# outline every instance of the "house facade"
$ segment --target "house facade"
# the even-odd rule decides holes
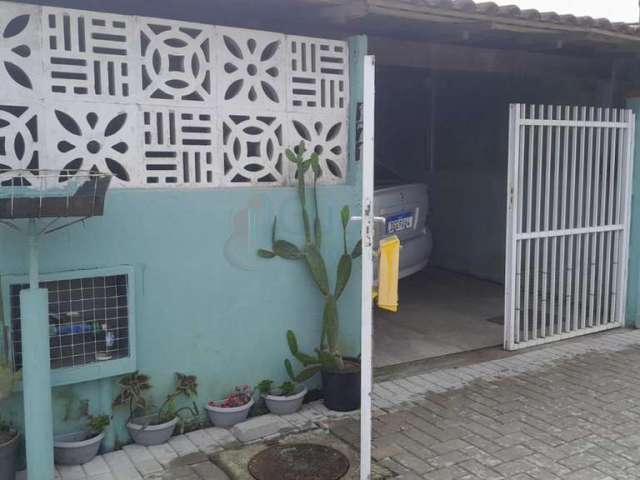
[[[41,280],[49,290],[50,344],[54,432],[73,431],[84,412],[110,413],[118,376],[138,369],[151,376],[154,400],[159,403],[173,386],[175,371],[197,375],[201,402],[220,398],[236,384],[255,384],[263,378],[284,379],[283,359],[289,355],[284,332],[293,329],[305,350],[313,350],[320,338],[322,302],[302,262],[261,260],[255,251],[271,244],[273,216],[277,216],[278,236],[302,244],[294,171],[283,151],[303,141],[320,155],[323,251],[335,265],[342,245],[339,211],[344,204],[358,211],[362,197],[361,112],[364,54],[376,55],[376,162],[430,188],[435,249],[432,263],[441,268],[503,283],[508,256],[508,210],[509,104],[589,106],[606,109],[606,117],[562,117],[572,123],[549,128],[574,128],[577,145],[588,128],[609,128],[607,142],[622,138],[622,113],[627,106],[637,112],[639,35],[634,27],[595,20],[470,2],[371,0],[264,1],[259,4],[194,0],[164,3],[45,0],[0,3],[0,54],[5,61],[0,106],[1,164],[10,168],[62,170],[62,184],[77,171],[95,169],[113,175],[104,214],[42,237],[40,249]],[[2,291],[3,352],[18,369],[22,360],[19,293],[27,282],[27,245],[21,233],[4,228],[0,236],[0,287]],[[640,209],[627,188],[629,218],[610,251],[630,237],[629,259],[617,274],[628,279],[624,316],[601,317],[603,328],[638,323]],[[355,262],[352,280],[340,302],[342,350],[354,355],[360,354],[360,262]],[[124,412],[115,411],[114,429],[107,438],[107,449],[127,442]],[[22,425],[22,397],[18,394],[2,408],[2,417]],[[611,252],[595,275],[604,282],[607,265],[619,263]],[[16,188],[10,172],[0,175],[3,189]],[[348,228],[354,240],[361,234],[355,221]],[[615,193],[620,170],[604,197]],[[602,285],[602,299],[616,288]],[[618,158],[609,142],[608,159]],[[80,330],[64,329],[68,323],[81,325]],[[548,147],[563,153],[560,143]],[[637,168],[632,187],[640,182]]]

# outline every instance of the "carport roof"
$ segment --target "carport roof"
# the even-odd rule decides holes
[[[638,25],[611,21],[607,19],[539,11],[534,9],[522,9],[515,5],[501,6],[493,2],[476,2],[472,0],[301,0],[308,4],[321,5],[325,15],[340,23],[373,27],[380,33],[392,33],[392,29],[406,37],[420,36],[430,40],[455,41],[462,31],[468,40],[489,46],[523,47],[523,45],[507,45],[515,35],[533,50],[544,49],[582,50],[583,54],[604,53],[640,53],[640,29]],[[588,51],[595,46],[599,51]]]
[[[534,9],[522,9],[515,5],[498,5],[494,2],[476,2],[472,0],[393,0],[393,2],[377,2],[373,0],[370,4],[383,3],[394,3],[398,5],[407,4],[428,9],[440,9],[444,15],[446,11],[476,14],[492,17],[497,17],[564,26],[569,26],[590,29],[596,29],[636,36],[640,35],[640,31],[637,26],[622,22],[612,22],[605,18],[595,18],[588,16],[577,16],[570,14],[561,14],[554,12],[545,12]]]

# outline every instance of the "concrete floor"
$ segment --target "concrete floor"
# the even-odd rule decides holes
[[[399,309],[397,313],[375,309],[374,314],[374,346],[373,359],[374,367],[381,367],[503,344],[503,325],[488,320],[503,315],[504,290],[502,286],[468,276],[434,268],[428,268],[400,281],[399,294]]]

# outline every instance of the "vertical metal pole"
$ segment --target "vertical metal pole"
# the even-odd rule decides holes
[[[38,243],[35,220],[30,220],[28,233],[29,255],[29,275],[30,289],[22,290],[20,295],[23,367],[23,385],[25,428],[25,438],[28,475],[30,479],[39,480],[54,479],[53,456],[53,421],[51,395],[48,314],[48,294],[46,289],[40,289],[38,283]]]
[[[551,178],[551,171],[552,167],[551,156],[551,126],[541,127],[541,135],[545,133],[540,148],[544,145],[544,167],[541,167],[545,174],[544,193],[544,206],[543,219],[544,219],[543,230],[548,231],[550,227]],[[547,336],[546,328],[549,311],[553,306],[552,300],[550,300],[548,287],[550,271],[549,260],[549,239],[545,237],[543,241],[542,293],[543,292],[542,305],[541,336],[543,338]],[[547,113],[546,119],[551,120],[553,116],[552,107],[548,106],[546,111]],[[544,106],[541,106],[540,118],[545,118]]]
[[[524,211],[526,214],[526,220],[523,228],[523,232],[529,233],[533,232],[533,186],[534,164],[533,158],[535,125],[528,125],[525,130],[525,135],[528,139],[528,143],[527,168],[528,172],[527,177],[526,197]],[[530,287],[531,273],[531,245],[533,240],[527,238],[524,242],[526,246],[525,254],[524,281],[524,313],[523,311],[524,325],[523,338],[526,343],[529,339],[529,332],[531,327],[530,320],[530,309],[531,291]],[[535,105],[529,107],[529,118],[535,118]],[[524,156],[522,161],[524,166],[525,161]],[[526,111],[526,107],[523,107]]]
[[[574,255],[574,246],[577,240],[577,236],[571,235],[567,237],[569,243],[568,247],[567,282],[566,298],[567,298],[566,320],[567,332],[577,329],[573,322],[578,305],[577,301],[573,295],[573,282],[578,283],[578,279],[575,279],[577,259]],[[570,184],[569,203],[567,225],[568,228],[576,228],[576,207],[575,203],[576,199],[577,159],[577,139],[578,131],[577,127],[571,127],[568,131],[570,139]],[[568,119],[574,120],[578,120],[578,107],[573,107],[571,111],[567,111]]]
[[[543,145],[542,138],[543,126],[538,126],[535,134],[537,137],[537,146],[535,154],[534,166],[535,182],[535,215],[534,230],[540,233],[542,224],[542,188],[543,166],[542,161]],[[534,274],[533,285],[533,319],[532,338],[537,338],[543,329],[540,325],[539,318],[543,317],[544,303],[542,303],[542,308],[540,308],[540,292],[539,288],[541,274],[540,261],[540,252],[541,240],[538,238],[534,240],[534,265],[533,270]],[[536,109],[534,105],[533,109],[533,118],[544,119],[543,105],[540,105],[536,117]],[[532,138],[534,135],[534,130],[532,130]],[[542,272],[545,272],[543,267]]]
[[[362,169],[363,182],[362,189],[362,259],[361,326],[361,397],[360,476],[361,480],[369,480],[371,475],[372,410],[372,344],[373,340],[372,323],[373,252],[373,231],[374,227],[373,194],[374,173],[375,87],[375,56],[365,56],[364,63],[364,79]]]
[[[581,294],[584,289],[584,281],[587,275],[581,271],[583,259],[582,246],[584,235],[578,235],[576,241],[577,241],[575,261],[576,263],[576,279],[574,295],[575,306],[574,323],[574,327],[577,331],[584,326],[584,300],[581,301]],[[578,206],[577,211],[576,226],[581,229],[585,224],[583,213],[584,209],[585,171],[585,153],[586,131],[586,127],[580,127],[580,138],[578,176]],[[581,107],[578,118],[580,120],[587,120],[587,111],[586,107]]]
[[[112,416],[113,388],[113,378],[103,378],[99,380],[100,415],[105,415]],[[115,448],[115,433],[112,423],[105,430],[105,436],[102,445],[102,452],[112,452]]]
[[[600,164],[602,153],[602,127],[595,127],[596,133],[594,160],[594,175],[593,192],[592,215],[592,226],[598,226],[599,219],[598,214],[599,210]],[[599,233],[593,233],[592,236],[590,266],[591,264],[591,274],[589,295],[590,299],[590,305],[588,321],[588,326],[591,327],[597,324],[596,296],[597,292],[596,282],[597,262],[597,245],[599,237]],[[596,120],[602,123],[602,108],[596,109]]]
[[[617,141],[618,135],[618,128],[611,128],[612,141],[611,150],[611,163],[609,171],[608,204],[607,202],[607,217],[606,219],[607,225],[612,225],[613,221],[615,190],[615,179],[617,175],[618,155]],[[605,291],[604,312],[603,316],[605,324],[616,320],[611,315],[611,286],[612,288],[611,277],[612,264],[618,260],[611,257],[612,251],[612,240],[616,236],[614,232],[606,232],[606,252],[605,256],[606,260],[605,281]],[[612,121],[617,122],[622,121],[623,113],[613,108],[613,114]]]
[[[618,303],[617,320],[621,322],[625,322],[629,258],[630,226],[631,218],[633,178],[634,166],[635,136],[635,125],[636,119],[635,115],[632,111],[627,110],[624,117],[627,124],[627,134],[624,151],[624,160],[625,168],[621,174],[621,183],[624,183],[624,187],[618,191],[620,202],[621,221],[624,225],[624,229],[621,233],[622,239],[622,243],[619,261],[621,274]]]
[[[39,288],[38,275],[39,266],[38,251],[38,242],[35,219],[30,219],[28,225],[28,235],[29,257],[29,287],[34,290]]]
[[[562,276],[562,272],[558,260],[558,250],[563,238],[554,236],[552,239],[552,255],[551,262],[552,266],[551,287],[551,296],[552,302],[550,322],[550,334],[554,335],[562,332],[562,320],[561,316],[562,296],[559,291],[559,280]],[[552,229],[556,230],[560,229],[559,219],[560,199],[560,173],[562,167],[560,153],[561,129],[559,125],[554,128],[554,159],[553,161],[554,169],[552,221]],[[562,120],[561,108],[556,106],[555,113],[555,120]],[[558,291],[555,289],[558,284]]]
[[[517,196],[520,192],[517,185],[519,154],[519,127],[518,123],[520,112],[520,106],[516,104],[511,104],[509,118],[509,145],[507,193],[505,270],[505,294],[504,317],[504,349],[512,350],[518,338],[516,333],[519,325],[515,318],[520,312],[519,291],[519,283],[516,287],[516,277],[520,268],[518,260],[519,256],[515,255],[518,259],[514,259],[514,255],[518,247],[515,239],[518,232],[517,220],[518,210]]]
[[[590,279],[591,265],[589,261],[590,244],[592,240],[592,234],[590,233],[585,235],[583,266],[583,295],[582,299],[583,307],[583,312],[581,316],[581,323],[580,327],[584,328],[590,325],[588,317],[591,310]],[[587,156],[586,188],[585,201],[585,220],[584,227],[592,227],[592,187],[593,155],[594,127],[588,127]],[[595,121],[595,108],[589,108],[587,120],[591,121]]]

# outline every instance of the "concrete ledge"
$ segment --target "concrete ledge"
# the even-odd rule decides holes
[[[287,422],[278,416],[271,414],[255,417],[235,425],[231,430],[232,435],[239,441],[243,443],[251,442],[265,437],[269,437],[287,430],[292,430],[292,426]]]

